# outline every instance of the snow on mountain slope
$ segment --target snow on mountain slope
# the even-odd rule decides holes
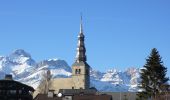
[[[37,64],[39,68],[40,67],[44,66],[45,68],[45,65],[48,70],[48,68],[51,69],[57,69],[55,68],[59,69],[63,69],[69,72],[71,72],[71,68],[69,66],[64,60],[56,59],[51,59],[47,60],[44,60],[40,62]]]
[[[40,82],[43,77],[42,73],[43,74],[44,74],[48,71],[46,70],[50,70],[52,77],[53,78],[69,77],[71,76],[71,69],[68,65],[64,60],[50,59],[51,60],[46,60],[42,61],[36,65],[38,66],[37,67],[34,73],[31,75],[27,77],[26,77],[20,81],[22,82],[32,86],[35,88],[37,88],[40,83]]]
[[[102,76],[103,78],[104,73],[94,70],[91,68],[90,71],[90,79],[93,80],[101,80]]]
[[[90,71],[93,72],[91,75],[92,79],[91,80],[91,86],[95,87],[100,91],[109,91],[107,92],[111,91],[115,92],[124,91],[124,92],[129,91],[133,92],[138,91],[137,85],[139,81],[139,73],[138,69],[131,67],[133,68],[128,68],[127,70],[123,71],[119,71],[115,69],[111,69],[109,70],[105,73],[101,73],[101,75],[99,75],[99,71],[98,73],[94,73],[95,72],[97,71]],[[100,76],[100,78],[99,77],[95,78],[97,77],[95,76]]]
[[[42,78],[43,78],[43,74],[46,74],[47,70],[51,70],[50,71],[53,79],[54,78],[69,77],[71,74],[71,72],[67,72],[66,70],[62,69],[58,68],[60,69],[55,68],[55,70],[53,66],[51,66],[45,65],[47,66],[42,66],[37,68],[35,72],[31,75],[28,76],[20,79],[19,81],[20,81],[28,85],[32,86],[36,89],[40,83]]]
[[[0,79],[4,78],[5,74],[12,74],[14,79],[26,84],[32,86],[36,89],[40,83],[42,78],[42,74],[43,74],[48,70],[50,70],[52,75],[52,78],[64,78],[71,77],[71,67],[63,60],[57,59],[53,59],[45,60],[38,62],[38,63],[33,60],[30,54],[21,49],[17,49],[19,50],[16,50],[9,55],[7,56],[0,56]],[[121,92],[132,91],[136,91],[138,90],[137,85],[139,81],[139,69],[133,68],[128,68],[127,70],[123,71],[119,71],[115,69],[108,70],[107,72],[101,72],[94,70],[91,67],[90,71],[91,87],[95,87],[100,91],[111,91],[116,92],[123,91]]]
[[[11,54],[7,56],[1,57],[0,60],[0,72],[4,74],[4,75],[2,75],[3,77],[6,74],[10,74],[8,73],[12,74],[15,79],[19,79],[20,78],[25,77],[30,74],[31,71],[35,70],[35,66],[36,64],[34,60],[32,59],[30,55],[23,50],[21,49],[17,49],[19,50],[16,50]]]
[[[100,80],[102,81],[106,81],[112,84],[122,84],[123,80],[120,78],[119,73],[116,69],[111,69],[113,70],[109,70],[104,74],[102,79]]]
[[[106,81],[93,80],[89,81],[91,82],[91,86],[96,88],[98,91],[105,92],[121,92],[119,91],[123,92],[127,92],[129,88],[128,86],[120,84],[110,84],[110,83]]]

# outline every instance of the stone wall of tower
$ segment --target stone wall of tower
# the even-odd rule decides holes
[[[72,67],[72,76],[73,82],[75,86],[74,88],[77,89],[81,89],[79,88],[85,89],[89,89],[90,83],[89,68],[90,68],[88,64],[85,62],[75,62]]]
[[[85,79],[85,89],[89,89],[90,87],[90,69],[89,66],[86,70]]]
[[[85,71],[84,66],[73,66],[72,69],[72,76],[74,87],[74,89],[85,89],[85,85],[84,80],[85,82],[84,71]],[[77,71],[79,72],[76,72]]]

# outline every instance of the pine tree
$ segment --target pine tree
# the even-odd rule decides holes
[[[140,76],[141,74],[141,81],[139,87],[140,88],[142,89],[142,92],[140,92],[137,94],[139,98],[137,99],[142,100],[144,100],[148,98],[155,99],[156,99],[156,95],[157,97],[160,93],[165,92],[163,88],[162,87],[165,83],[166,85],[169,79],[170,78],[166,77],[167,69],[163,64],[163,63],[159,54],[159,53],[156,48],[153,48],[149,57],[148,58],[147,60],[146,58],[146,63],[143,67],[145,68],[141,69]]]

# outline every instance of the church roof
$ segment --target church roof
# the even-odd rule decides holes
[[[87,95],[95,95],[97,91],[96,89],[61,89],[60,88],[59,93],[62,93],[64,95],[82,95],[80,94]]]
[[[81,16],[80,28],[80,32],[78,36],[78,40],[77,51],[76,58],[76,62],[82,62],[80,61],[86,62],[86,53],[85,55],[86,51],[85,44],[84,43],[84,39],[85,37],[83,33],[82,19],[82,18]]]
[[[112,96],[110,95],[73,95],[72,98],[72,100],[112,100]],[[36,100],[63,100],[67,99],[63,97],[62,99],[62,97],[60,98],[56,96],[50,98],[46,95],[48,94],[38,94],[36,98],[33,99]]]
[[[72,67],[73,66],[86,66],[90,67],[87,62],[79,61],[81,62],[77,62],[73,63]]]
[[[52,97],[48,97],[47,94],[39,94],[33,99],[36,100],[62,100],[62,98],[56,96]]]

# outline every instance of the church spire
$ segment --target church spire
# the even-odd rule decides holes
[[[76,58],[76,62],[86,62],[86,54],[85,56],[86,49],[84,43],[84,39],[83,28],[82,21],[82,17],[81,15],[80,26],[80,32],[78,36],[78,42],[77,51]]]
[[[82,22],[82,16],[81,14],[80,25],[80,33],[83,33],[83,29]]]

